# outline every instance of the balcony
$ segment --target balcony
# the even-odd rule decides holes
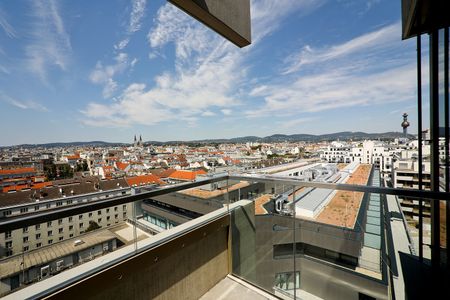
[[[428,292],[429,285],[441,283],[439,289],[448,288],[442,283],[449,279],[444,271],[432,271],[429,266],[429,245],[422,245],[425,256],[422,263],[417,253],[417,236],[405,219],[399,205],[398,195],[429,202],[449,198],[449,194],[385,188],[378,170],[374,169],[367,177],[367,185],[333,184],[301,181],[287,177],[282,178],[269,175],[227,175],[163,188],[133,189],[131,195],[113,197],[73,206],[63,206],[17,216],[4,217],[0,221],[0,246],[5,249],[3,237],[12,235],[14,253],[0,260],[1,291],[5,299],[52,298],[80,298],[146,299],[153,298],[216,299],[220,297],[231,300],[234,294],[248,293],[257,300],[277,297],[288,299],[357,299],[361,297],[410,299]],[[117,223],[85,227],[74,236],[52,241],[35,248],[33,240],[27,243],[33,246],[24,252],[16,249],[17,232],[22,232],[22,228],[68,218],[86,223],[90,212],[100,211],[115,213],[113,207],[123,207],[129,214]],[[322,207],[314,216],[306,216],[303,211],[314,206]],[[211,191],[211,184],[220,182],[221,189]],[[427,284],[413,284],[417,280],[424,280]],[[436,273],[440,276],[437,281],[432,281]],[[86,215],[81,221],[75,215]]]

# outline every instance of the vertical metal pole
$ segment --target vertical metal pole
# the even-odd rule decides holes
[[[228,213],[230,211],[229,208],[230,203],[229,190],[229,182],[227,177],[226,182],[226,194],[225,199],[224,199],[226,203]]]
[[[294,273],[293,271],[294,283],[294,299],[296,299],[296,288],[297,290],[296,281],[296,236],[295,238],[296,232],[295,213],[295,186],[293,186],[292,201],[292,207],[294,212],[293,215],[293,265]]]
[[[435,192],[439,192],[439,30],[433,30],[430,35],[430,125],[431,145],[430,149],[431,155],[430,160],[431,158],[431,190]],[[439,268],[440,264],[440,216],[439,201],[434,199],[431,203],[431,263],[433,268]]]
[[[418,83],[417,92],[418,122],[418,166],[419,164],[418,173],[418,186],[419,190],[423,190],[422,165],[423,158],[422,149],[422,98],[421,61],[421,35],[418,35],[417,40],[417,85]],[[423,202],[422,198],[419,198],[419,246],[418,244],[419,252],[419,258],[422,263],[423,259]]]
[[[444,31],[444,81],[445,115],[445,191],[448,192],[450,191],[449,169],[450,163],[449,153],[450,131],[449,124],[450,126],[449,117],[449,85],[450,87],[449,78],[449,28],[447,27]],[[448,262],[450,255],[450,249],[449,245],[450,237],[449,223],[450,217],[450,203],[446,201],[446,245],[447,267],[450,268],[450,264]]]
[[[137,252],[137,217],[137,212],[136,208],[137,202],[132,202],[133,214],[133,229],[134,247],[136,254]]]

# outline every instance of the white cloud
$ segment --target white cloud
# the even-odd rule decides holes
[[[281,127],[286,129],[295,128],[299,126],[300,125],[311,122],[317,120],[317,118],[310,117],[307,117],[303,118],[297,119],[282,121],[278,122],[278,123]]]
[[[283,73],[286,74],[292,73],[297,71],[302,67],[306,65],[318,64],[350,55],[367,51],[372,52],[388,49],[399,45],[393,41],[400,38],[399,37],[401,33],[400,24],[396,23],[382,28],[379,30],[362,35],[342,44],[337,45],[320,49],[315,49],[308,45],[304,46],[300,53],[292,55],[286,60],[289,64]]]
[[[132,12],[131,12],[129,25],[128,28],[128,32],[131,33],[137,32],[141,27],[141,21],[144,16],[145,12],[146,4],[146,0],[133,0]]]
[[[117,63],[110,65],[104,65],[100,62],[97,62],[95,68],[88,77],[92,83],[104,85],[103,94],[103,98],[110,98],[114,94],[118,87],[117,83],[113,78],[115,75],[123,73],[129,66],[133,67],[136,63],[138,59],[133,59],[131,63],[129,62],[127,53],[119,53],[114,59]]]
[[[32,25],[31,33],[33,38],[33,42],[26,47],[27,62],[27,66],[30,71],[38,75],[43,81],[47,81],[47,68],[55,66],[65,71],[69,62],[69,57],[72,50],[69,36],[65,30],[62,18],[60,17],[58,2],[54,0],[37,0],[32,2],[33,9],[32,10],[35,21]]]
[[[15,29],[10,25],[7,19],[7,17],[3,10],[0,7],[0,26],[4,31],[7,36],[11,38],[16,38],[17,36]]]
[[[232,113],[231,107],[241,104],[241,95],[247,79],[246,74],[248,66],[245,62],[247,56],[251,54],[251,48],[240,49],[206,27],[171,4],[166,4],[158,10],[154,25],[149,32],[147,37],[150,48],[149,58],[154,58],[163,47],[174,44],[175,52],[175,71],[163,73],[155,77],[155,85],[151,87],[137,83],[130,85],[122,94],[115,103],[109,106],[101,106],[92,102],[84,112],[87,119],[85,123],[90,125],[105,126],[127,126],[131,124],[151,125],[168,120],[185,120],[194,125],[198,117],[207,117],[213,109],[218,109],[225,115]],[[285,16],[303,7],[321,2],[310,0],[292,0],[270,1],[261,0],[253,2],[257,5],[253,10],[252,22],[256,22],[257,26],[264,27],[264,35],[268,34],[277,28],[277,24],[282,21]],[[89,112],[94,108],[100,111],[108,110],[108,114],[93,114]],[[263,37],[262,33],[253,43],[257,43]]]
[[[118,44],[114,45],[114,49],[119,50],[119,51],[124,49],[128,44],[130,40],[130,38],[128,37],[124,39],[119,42]]]
[[[206,111],[202,113],[201,116],[206,117],[216,116],[216,113],[215,113],[211,111]]]
[[[252,43],[254,44],[277,29],[281,24],[284,18],[288,15],[295,12],[298,17],[304,16],[310,13],[325,3],[325,0],[276,0],[278,1],[270,0],[252,0],[251,5],[252,29]]]
[[[1,92],[0,93],[0,99],[7,103],[16,107],[24,110],[28,110],[28,109],[37,111],[42,112],[48,112],[49,110],[43,105],[37,102],[31,100],[23,101],[15,99]]]
[[[222,109],[221,112],[225,115],[227,116],[232,114],[232,110],[230,109]]]
[[[285,115],[299,114],[305,112],[317,112],[341,107],[362,106],[413,100],[415,96],[416,84],[416,71],[414,51],[404,52],[405,44],[399,40],[400,32],[396,35],[399,24],[383,27],[376,32],[363,35],[344,43],[317,50],[310,48],[307,55],[302,51],[298,57],[298,61],[291,63],[288,68],[292,74],[277,78],[262,88],[254,88],[252,95],[264,98],[264,105],[259,109],[246,111],[246,114],[251,117],[264,116],[276,114]]]
[[[114,49],[120,51],[127,47],[130,41],[130,36],[134,33],[140,30],[142,25],[142,20],[145,14],[146,4],[147,0],[132,0],[132,7],[128,24],[126,30],[126,37],[124,38],[118,43],[114,45]]]

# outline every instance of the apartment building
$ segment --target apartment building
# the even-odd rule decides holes
[[[372,164],[379,168],[383,175],[390,173],[392,168],[392,161],[395,153],[401,150],[395,146],[373,141],[365,141],[363,142],[350,143],[338,142],[333,142],[321,151],[320,157],[321,159],[331,163],[347,163],[356,162],[364,164]]]
[[[104,181],[94,177],[87,177],[78,179],[55,182],[52,185],[38,191],[32,190],[26,190],[9,193],[0,193],[0,219],[10,217],[24,215],[35,212],[44,212],[48,210],[92,202],[110,198],[131,195],[131,189],[125,179],[108,180]],[[0,257],[7,257],[40,248],[46,245],[76,237],[97,226],[104,228],[127,220],[131,211],[131,204],[123,204],[94,211],[21,228],[16,230],[7,231],[0,235],[0,244],[6,246],[0,249]]]

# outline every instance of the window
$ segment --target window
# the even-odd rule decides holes
[[[24,246],[23,248],[23,252],[25,252],[29,251],[29,246]]]
[[[106,220],[107,219],[108,222],[110,220],[110,216],[107,216]]]
[[[52,244],[53,242],[53,240],[51,238],[49,241],[48,239],[48,244]]]
[[[41,206],[37,205],[34,207],[35,211],[37,211],[41,208],[39,207]]]
[[[59,228],[59,232],[60,234],[63,233],[63,228]]]
[[[3,211],[3,216],[7,216],[11,215],[12,211],[11,213],[11,210],[6,210],[8,211]]]
[[[123,210],[126,211],[127,210],[126,205],[123,205]]]
[[[58,221],[58,225],[62,225],[63,221],[64,220],[60,219]]]
[[[56,204],[57,208],[59,206],[61,206],[63,205],[62,201],[57,201]]]
[[[83,219],[83,215],[79,215],[79,220],[82,220]]]
[[[74,235],[75,234],[70,234],[69,236],[71,239]]]
[[[72,231],[73,229],[73,225],[70,225],[69,227],[69,231]]]
[[[67,200],[66,204],[72,204],[72,200]]]
[[[24,227],[23,229],[23,233],[27,233],[28,231],[28,227]]]
[[[28,212],[28,207],[24,207],[26,208],[21,208],[20,211],[21,213],[25,213]]]
[[[63,237],[59,237],[59,241],[62,241],[63,239]]]
[[[12,232],[10,231],[6,231],[5,234],[5,239],[7,239],[11,238],[12,234]]]
[[[115,214],[115,219],[118,219],[118,214]]]
[[[12,255],[13,254],[12,250],[7,250],[5,256],[7,256],[7,257]]]
[[[41,234],[39,233],[37,234],[36,235],[36,240],[39,240],[41,238]]]
[[[118,207],[114,207],[114,211],[118,211]]]
[[[63,269],[64,267],[64,260],[59,260],[61,261],[57,261],[56,264],[56,270],[59,271]]]
[[[23,242],[26,243],[28,242],[28,236],[24,236],[26,237],[23,237]]]
[[[70,223],[71,221],[72,223],[73,217],[69,217],[68,220]]]
[[[89,213],[89,217],[92,217],[93,214],[91,213]]]
[[[98,213],[98,215],[101,215],[101,210],[99,210]]]
[[[110,209],[108,207],[106,210],[106,213],[109,213]]]
[[[51,227],[52,225],[52,221],[48,221],[50,222],[47,222],[47,227]]]
[[[42,246],[42,242],[41,244],[40,242],[36,244],[36,248],[40,248]]]
[[[38,225],[35,225],[35,230],[40,230],[40,224],[36,224]]]
[[[52,236],[53,234],[52,230],[48,231],[48,236]]]
[[[98,221],[98,223],[101,223],[102,222],[102,218],[99,218]]]
[[[5,248],[7,249],[11,249],[12,247],[12,241],[9,241],[5,243]]]
[[[83,223],[80,223],[79,226],[79,228],[83,228]]]
[[[47,203],[49,204],[46,204],[46,208],[48,209],[51,208],[51,203]]]
[[[277,273],[275,276],[275,286],[280,289],[284,290],[288,290],[299,289],[300,287],[300,272],[296,271],[298,272],[293,273],[295,272]]]
[[[292,258],[294,249],[293,248],[293,244],[291,243],[289,244],[279,244],[273,245],[273,255],[274,259]],[[296,247],[296,255],[302,253],[302,244],[297,242]]]

